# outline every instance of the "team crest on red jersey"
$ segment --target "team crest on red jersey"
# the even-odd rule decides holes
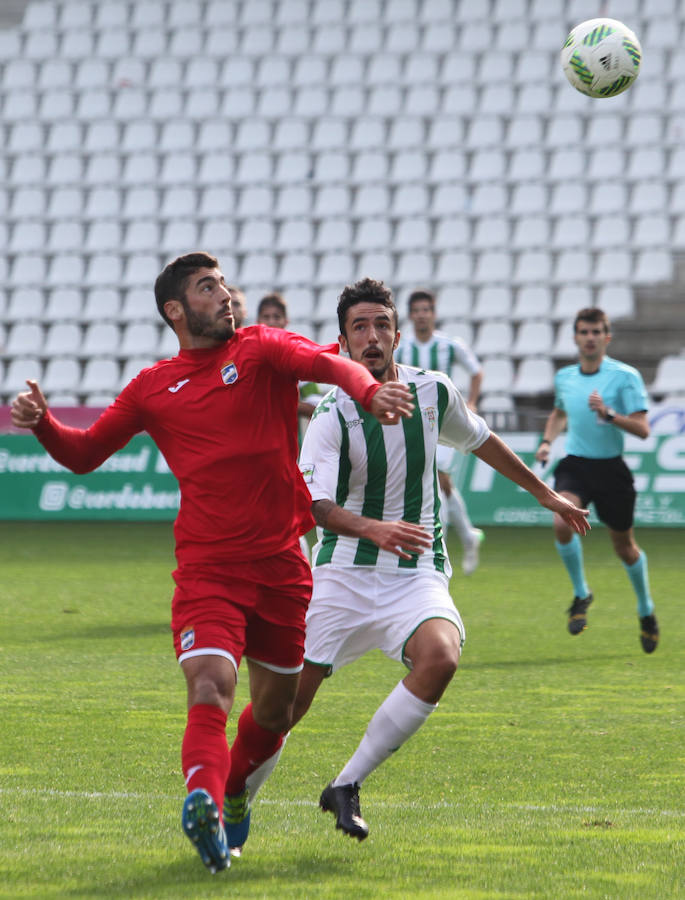
[[[189,628],[182,632],[180,636],[180,645],[182,651],[186,651],[190,650],[193,646],[195,642],[195,634],[193,628]]]
[[[234,361],[228,361],[221,369],[221,376],[224,384],[229,385],[234,383],[238,378],[238,371]]]

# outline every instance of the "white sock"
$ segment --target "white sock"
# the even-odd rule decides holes
[[[273,755],[263,762],[255,771],[248,775],[245,782],[249,792],[249,799],[252,803],[258,792],[275,768],[279,760],[290,732],[284,735],[283,740],[280,746]]]
[[[473,542],[472,534],[473,528],[465,504],[461,495],[454,487],[446,502],[449,521],[455,529],[463,546],[468,548]]]
[[[414,696],[401,681],[382,703],[370,721],[365,734],[354,754],[334,781],[334,786],[355,783],[361,785],[366,777],[392,754],[421,727],[431,713],[437,708],[437,704],[427,703]]]

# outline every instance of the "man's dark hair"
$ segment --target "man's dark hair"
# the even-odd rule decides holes
[[[265,308],[270,306],[277,308],[282,315],[287,318],[287,305],[283,296],[278,292],[273,292],[263,296],[259,302],[257,309],[257,318],[259,318]]]
[[[411,315],[413,304],[420,301],[428,301],[434,311],[436,302],[435,294],[429,290],[421,288],[414,291],[408,296],[408,311]]]
[[[382,281],[378,281],[368,278],[364,278],[351,285],[346,286],[340,295],[337,310],[340,333],[346,336],[345,325],[348,310],[353,306],[363,302],[380,304],[391,310],[396,332],[398,328],[398,315],[391,290]]]
[[[164,304],[171,299],[185,300],[185,294],[189,278],[198,270],[202,268],[218,268],[219,264],[215,257],[205,252],[198,251],[183,255],[168,263],[156,279],[154,289],[156,302],[159,313],[167,324],[173,328],[173,324],[164,311]]]
[[[595,307],[588,307],[580,310],[576,315],[574,322],[574,334],[577,330],[579,321],[586,321],[595,324],[602,324],[607,334],[611,334],[611,329],[609,317],[601,308]]]

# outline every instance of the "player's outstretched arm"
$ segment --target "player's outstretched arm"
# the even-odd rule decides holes
[[[413,553],[421,554],[433,544],[433,537],[419,525],[401,520],[383,521],[360,516],[342,508],[330,500],[315,500],[312,505],[312,512],[318,525],[340,535],[370,540],[380,548],[405,559],[410,559]]]
[[[532,494],[540,505],[560,515],[569,526],[581,535],[585,535],[590,528],[587,518],[589,510],[579,508],[558,494],[534,474],[512,450],[496,434],[492,433],[480,447],[473,451],[475,455],[500,473]]]
[[[15,427],[31,429],[36,427],[47,411],[47,402],[37,382],[32,380],[27,380],[28,391],[20,392],[13,400],[11,406],[11,421]]]
[[[32,429],[36,437],[54,460],[77,474],[84,474],[97,468],[110,456],[126,444],[134,434],[142,430],[143,425],[136,413],[135,407],[130,404],[113,403],[101,414],[93,425],[86,429],[68,426],[56,419],[49,409],[45,398],[36,381],[27,381],[29,391],[19,393],[11,405],[11,420],[16,427]]]

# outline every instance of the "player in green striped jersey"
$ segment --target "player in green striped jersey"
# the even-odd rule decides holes
[[[323,534],[314,551],[314,590],[308,614],[304,667],[295,706],[294,723],[305,714],[324,678],[372,649],[382,649],[387,656],[405,664],[409,671],[379,707],[354,755],[321,795],[320,806],[336,815],[337,827],[361,840],[369,831],[361,815],[358,790],[364,779],[418,730],[434,709],[456,670],[466,632],[448,591],[449,566],[440,523],[435,456],[438,438],[464,452],[471,452],[528,491],[544,506],[558,513],[577,533],[587,532],[586,513],[551,490],[470,410],[446,374],[395,364],[393,353],[398,344],[397,312],[390,292],[382,282],[365,279],[343,290],[338,307],[341,347],[382,382],[399,381],[409,385],[415,402],[412,416],[398,423],[375,427],[368,414],[344,392],[334,388],[318,405],[302,445],[300,467],[311,494],[313,514]],[[260,781],[257,772],[250,785],[252,792]]]
[[[469,375],[468,393],[465,399],[469,409],[476,413],[482,379],[482,370],[479,360],[465,342],[436,330],[436,315],[435,294],[425,289],[419,289],[412,292],[408,299],[408,314],[413,326],[414,336],[404,338],[395,355],[396,362],[442,372],[452,377],[456,366],[463,368]],[[438,477],[441,494],[441,506],[444,526],[451,524],[456,530],[463,547],[462,569],[465,575],[471,575],[478,565],[480,543],[483,538],[483,532],[472,525],[463,498],[453,483],[449,473],[455,452],[447,446],[439,446],[437,454]]]

